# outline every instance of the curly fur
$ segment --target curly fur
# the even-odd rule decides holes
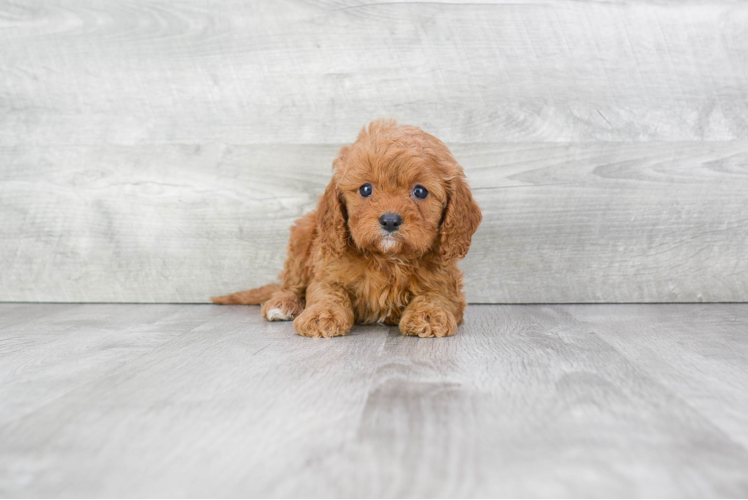
[[[446,146],[435,137],[414,126],[399,126],[393,120],[375,120],[362,130],[354,143],[341,149],[333,164],[333,176],[315,211],[300,218],[291,229],[287,258],[279,277],[281,283],[212,299],[217,304],[262,304],[262,315],[269,320],[293,320],[295,332],[308,337],[332,337],[346,334],[355,322],[398,325],[403,334],[425,337],[452,336],[463,319],[465,300],[462,288],[462,274],[456,263],[468,253],[472,237],[482,219],[480,209],[473,199],[462,169]],[[389,235],[380,227],[379,218],[385,212],[398,213],[404,221],[397,231]],[[415,198],[411,192],[416,185],[424,186],[430,194],[424,199]],[[373,194],[367,198],[360,196],[359,189],[365,183],[373,184]]]

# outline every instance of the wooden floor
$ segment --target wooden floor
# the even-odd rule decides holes
[[[503,496],[728,497],[748,495],[748,304],[674,305],[471,306],[456,337],[445,339],[403,338],[394,327],[355,327],[349,337],[328,340],[297,337],[288,323],[263,323],[257,307],[197,305],[124,305],[0,304],[0,496],[203,496],[462,497]]]

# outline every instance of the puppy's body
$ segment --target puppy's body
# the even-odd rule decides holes
[[[334,174],[316,211],[301,217],[292,228],[287,258],[280,276],[281,283],[213,299],[218,304],[262,304],[262,315],[269,320],[293,320],[298,334],[315,337],[328,337],[346,334],[354,322],[399,325],[403,334],[425,336],[452,336],[462,319],[465,304],[461,274],[456,263],[467,253],[471,238],[481,219],[480,210],[471,197],[461,168],[441,141],[415,127],[399,127],[389,121],[376,121],[362,131],[355,143],[342,149],[334,164]]]

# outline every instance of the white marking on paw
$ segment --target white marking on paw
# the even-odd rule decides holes
[[[286,314],[279,308],[273,308],[268,310],[267,317],[268,321],[288,321],[293,319],[293,315]]]

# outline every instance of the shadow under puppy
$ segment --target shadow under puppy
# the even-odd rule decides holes
[[[424,337],[452,336],[463,319],[465,299],[462,289],[462,274],[456,263],[468,253],[472,237],[481,220],[481,211],[472,197],[462,169],[449,150],[439,139],[413,126],[399,126],[392,120],[376,120],[362,130],[354,143],[341,149],[333,164],[333,176],[315,212],[302,216],[291,229],[287,258],[279,278],[281,283],[214,298],[213,302],[221,304],[262,304],[262,316],[270,321],[292,320],[297,334],[312,337],[332,337],[346,334],[355,322],[397,324],[403,334]]]

